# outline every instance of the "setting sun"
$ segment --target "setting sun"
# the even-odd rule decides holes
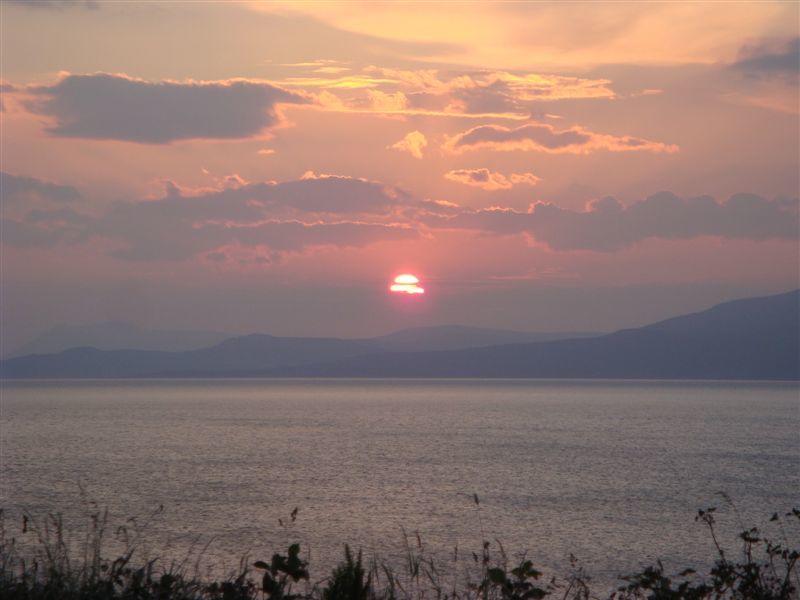
[[[424,288],[418,285],[420,283],[418,278],[411,274],[401,274],[394,278],[393,282],[390,286],[390,291],[396,293],[402,293],[414,295],[426,293],[425,292]]]
[[[0,0],[0,591],[27,600],[213,600],[384,600],[401,593],[405,600],[637,600],[644,598],[800,598],[800,511],[792,508],[800,483],[800,0],[502,0],[147,0]]]

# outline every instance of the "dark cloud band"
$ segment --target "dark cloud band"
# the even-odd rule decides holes
[[[190,139],[235,139],[252,137],[277,124],[280,118],[275,108],[281,104],[306,103],[305,97],[264,82],[241,80],[214,82],[151,82],[120,75],[99,73],[90,75],[66,75],[54,85],[27,88],[32,97],[25,104],[32,112],[52,118],[55,124],[47,130],[52,135],[61,137],[127,141],[140,143],[161,144]]]
[[[4,203],[2,230],[4,243],[21,247],[50,247],[60,244],[80,243],[95,238],[106,240],[116,247],[111,255],[126,260],[182,260],[231,244],[250,247],[264,247],[276,252],[300,252],[307,248],[320,246],[357,247],[383,241],[414,239],[419,236],[418,230],[407,223],[392,223],[390,208],[410,201],[410,197],[399,190],[361,179],[332,176],[309,176],[303,179],[281,183],[247,183],[224,189],[187,194],[169,182],[165,195],[161,199],[133,202],[117,202],[98,214],[87,214],[46,202],[34,202],[23,212],[6,212]]]
[[[612,198],[606,198],[593,202],[583,211],[568,210],[549,203],[535,203],[529,212],[519,212],[508,209],[491,209],[465,212],[452,216],[430,216],[424,220],[432,227],[439,228],[477,230],[500,235],[528,234],[556,251],[585,250],[606,252],[618,250],[650,238],[675,239],[689,239],[704,236],[756,240],[777,239],[796,240],[800,235],[798,224],[798,200],[769,200],[753,194],[738,194],[721,203],[707,196],[685,200],[666,191],[627,206]]]

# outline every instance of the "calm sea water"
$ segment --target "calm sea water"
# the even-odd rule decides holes
[[[712,550],[710,539],[693,520],[697,508],[725,504],[717,492],[731,496],[745,525],[765,523],[772,513],[800,505],[800,403],[796,384],[524,381],[264,380],[158,381],[6,382],[2,384],[2,505],[13,520],[23,508],[35,514],[60,510],[71,523],[84,511],[80,490],[111,511],[113,519],[146,515],[162,503],[165,511],[151,526],[149,538],[163,552],[181,555],[196,541],[211,542],[203,559],[216,568],[233,567],[245,551],[260,559],[294,538],[312,550],[312,560],[321,573],[340,553],[343,542],[390,559],[402,553],[402,530],[418,532],[428,548],[443,557],[480,548],[481,538],[500,539],[508,551],[526,551],[540,565],[561,570],[572,552],[601,580],[658,558],[669,564],[702,563]],[[727,541],[740,526],[733,510],[723,507],[719,520]],[[288,529],[278,524],[299,506],[298,521]],[[472,501],[473,493],[481,498],[480,510]]]

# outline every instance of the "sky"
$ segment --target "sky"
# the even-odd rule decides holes
[[[728,299],[775,293],[799,286],[798,246],[800,4],[792,2],[475,2],[68,2],[4,1],[0,7],[2,252],[1,341],[6,350],[56,325],[125,320],[145,327],[354,337],[380,334],[404,327],[453,323],[534,331],[610,331],[704,308]],[[414,273],[426,293],[404,297],[387,291],[395,275]]]

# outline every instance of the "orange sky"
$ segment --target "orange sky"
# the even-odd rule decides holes
[[[798,286],[798,3],[602,3],[405,3],[123,3],[54,1],[2,3],[2,318],[7,344],[13,345],[54,324],[116,319],[154,327],[208,328],[304,335],[367,335],[405,326],[451,322],[532,330],[606,330],[645,322],[732,297],[784,290]],[[417,311],[399,311],[385,295],[393,276],[406,271],[419,275],[426,291]]]

